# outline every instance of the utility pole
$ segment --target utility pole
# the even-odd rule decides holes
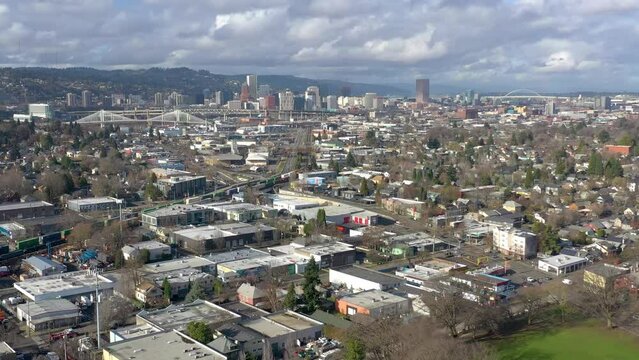
[[[97,348],[101,350],[101,346],[100,325],[99,304],[99,285],[98,270],[97,268],[95,269],[96,285],[95,291],[96,297],[95,301],[96,309],[96,318],[97,334],[96,339],[97,337]]]

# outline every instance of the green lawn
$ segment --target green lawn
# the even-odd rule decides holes
[[[574,359],[581,360],[635,360],[639,359],[639,339],[630,335],[619,329],[615,330],[608,330],[603,328],[586,326],[560,328],[555,331],[528,331],[512,336],[496,345],[500,359],[507,360],[570,360]]]

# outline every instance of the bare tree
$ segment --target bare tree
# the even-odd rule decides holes
[[[469,301],[464,299],[459,291],[452,291],[442,290],[441,292],[435,295],[429,294],[424,295],[422,299],[428,308],[431,315],[438,322],[447,328],[450,336],[455,337],[459,336],[459,327],[462,323],[469,309]]]
[[[623,288],[616,288],[613,286],[607,286],[601,287],[589,284],[584,284],[581,301],[583,309],[590,313],[599,317],[606,322],[607,327],[611,328],[615,327],[617,321],[621,321],[626,316],[636,307],[631,305],[631,299],[627,290]]]
[[[528,325],[531,325],[536,317],[540,314],[541,310],[545,304],[547,298],[547,294],[539,287],[528,287],[522,289],[519,293],[519,298],[521,301],[522,311],[526,314],[527,320]]]

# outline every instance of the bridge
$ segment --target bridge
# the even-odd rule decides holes
[[[77,120],[77,124],[98,124],[103,125],[107,123],[155,123],[159,122],[164,123],[177,125],[180,124],[190,125],[201,124],[207,124],[206,120],[200,118],[194,115],[178,110],[168,113],[163,113],[160,115],[150,118],[144,119],[130,118],[120,114],[103,110],[101,110]]]
[[[484,98],[501,99],[499,100],[508,99],[540,99],[544,100],[553,99],[557,99],[557,96],[549,96],[543,95],[534,90],[526,89],[515,89],[503,95],[491,96],[484,96]]]

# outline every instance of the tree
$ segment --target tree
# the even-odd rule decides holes
[[[368,183],[366,179],[362,178],[360,182],[359,192],[365,196],[366,196],[369,194]]]
[[[630,298],[627,289],[617,288],[614,286],[599,286],[591,284],[584,284],[581,300],[584,308],[594,315],[599,317],[606,322],[607,328],[613,328],[616,321],[620,320],[623,316],[633,312],[633,306],[629,306]]]
[[[213,282],[212,287],[213,294],[217,297],[220,297],[222,293],[224,290],[224,283],[217,277],[216,277]]]
[[[604,176],[608,179],[613,179],[617,177],[622,177],[623,175],[623,169],[621,164],[619,160],[615,158],[611,158],[606,164],[604,170]]]
[[[443,290],[435,296],[428,294],[424,295],[422,299],[430,311],[431,316],[448,329],[449,335],[456,338],[459,334],[458,328],[461,324],[468,309],[468,301],[463,298],[461,292],[452,292]]]
[[[326,217],[326,213],[324,208],[319,208],[321,209],[318,209],[316,217],[316,222],[318,226],[322,228],[325,227],[327,222]]]
[[[162,284],[163,292],[163,298],[168,301],[170,301],[172,298],[172,288],[168,278],[165,277]]]
[[[190,289],[185,298],[185,302],[189,303],[199,299],[203,299],[207,296],[205,292],[201,285],[199,280],[195,280],[192,285]]]
[[[346,155],[346,160],[345,162],[348,167],[352,168],[357,166],[357,163],[352,153],[353,152],[348,152],[347,157]]]
[[[136,260],[141,264],[145,264],[149,262],[150,260],[150,251],[147,249],[141,249],[139,253]]]
[[[606,143],[606,142],[610,141],[610,135],[606,130],[602,130],[597,136],[598,141],[601,143]]]
[[[287,291],[286,297],[284,299],[283,305],[285,309],[294,310],[295,308],[297,303],[297,299],[295,291],[295,286],[293,282],[291,282]]]
[[[147,183],[146,187],[145,188],[145,197],[151,201],[155,201],[161,198],[162,194],[160,190],[152,183]]]
[[[93,228],[93,224],[90,222],[83,222],[74,226],[71,233],[68,238],[68,242],[72,245],[77,248],[82,248],[84,245],[84,241],[92,237],[94,231]]]
[[[427,147],[430,149],[438,149],[441,145],[441,144],[438,138],[432,137],[427,140]]]
[[[534,174],[533,169],[529,167],[526,171],[526,174],[524,182],[524,187],[529,189],[533,187],[534,183]]]
[[[199,321],[192,321],[187,324],[187,332],[190,337],[194,339],[203,344],[207,344],[214,340],[213,333],[211,329],[205,322]]]
[[[363,342],[355,337],[349,337],[345,344],[344,352],[345,352],[344,356],[344,360],[362,360],[366,359],[366,350]]]
[[[125,264],[125,261],[123,253],[121,249],[117,251],[114,256],[114,264],[115,268],[119,269],[120,268]]]
[[[520,290],[519,294],[519,298],[521,301],[522,308],[526,315],[527,319],[527,324],[531,325],[536,317],[540,314],[540,310],[542,309],[546,295],[541,288],[537,287],[528,287]]]
[[[320,299],[320,294],[316,288],[316,287],[320,285],[321,283],[319,276],[319,267],[315,261],[314,257],[311,257],[305,269],[304,274],[304,285],[303,283],[304,298],[307,308],[307,312],[311,313],[316,310],[319,305]]]
[[[589,159],[588,168],[588,173],[591,175],[600,176],[604,175],[604,169],[603,160],[601,154],[598,153],[593,151]]]

